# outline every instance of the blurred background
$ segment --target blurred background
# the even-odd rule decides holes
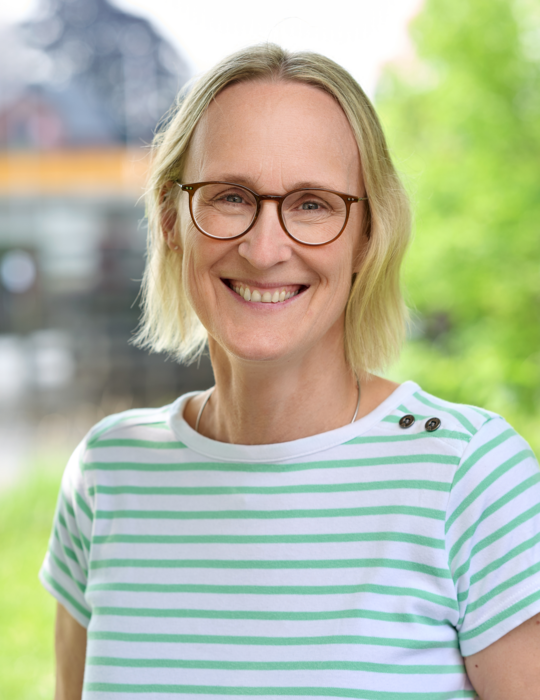
[[[46,547],[61,471],[70,452],[92,424],[105,415],[135,406],[162,405],[185,391],[211,386],[212,374],[207,358],[188,368],[128,345],[138,318],[137,296],[143,267],[146,234],[142,199],[151,137],[184,83],[230,52],[259,41],[274,41],[288,48],[321,51],[346,67],[375,101],[387,133],[393,156],[415,203],[415,237],[405,268],[406,295],[412,311],[409,342],[400,361],[387,375],[397,380],[414,379],[426,390],[450,400],[476,404],[504,414],[540,455],[540,5],[537,0],[389,0],[322,3],[277,0],[270,6],[239,0],[232,6],[219,2],[190,3],[174,0],[19,0],[16,6],[0,8],[0,551],[0,697],[12,700],[53,697],[52,637],[54,602],[37,584],[37,572]]]

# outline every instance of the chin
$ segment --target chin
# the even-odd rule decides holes
[[[290,356],[292,349],[289,342],[284,342],[284,338],[271,337],[268,333],[260,337],[253,337],[253,334],[246,335],[245,340],[235,335],[234,339],[227,339],[221,338],[220,342],[216,342],[216,346],[222,348],[227,354],[231,355],[240,360],[251,362],[273,362],[285,359]]]

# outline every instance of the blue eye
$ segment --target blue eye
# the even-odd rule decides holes
[[[225,197],[225,201],[237,204],[235,203],[242,203],[243,200],[241,196],[237,194],[230,194]]]
[[[320,205],[318,203],[312,202],[304,202],[302,205],[302,209],[305,210],[314,210],[318,209]]]

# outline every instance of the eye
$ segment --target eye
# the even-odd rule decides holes
[[[307,197],[303,197],[295,203],[291,202],[292,208],[295,208],[299,214],[304,212],[307,213],[319,213],[317,214],[329,213],[332,209],[328,202],[318,195],[308,195]]]
[[[237,204],[241,204],[243,200],[243,198],[238,194],[227,194],[223,199],[228,202]]]

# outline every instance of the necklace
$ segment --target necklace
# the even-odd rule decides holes
[[[215,389],[215,386],[210,389],[198,413],[195,426],[195,431],[199,433],[199,424],[204,410],[209,400]],[[357,375],[355,375],[356,379],[357,389],[358,393],[358,397],[356,407],[352,419],[349,423],[354,423],[357,417],[359,409],[361,396],[360,383]]]

